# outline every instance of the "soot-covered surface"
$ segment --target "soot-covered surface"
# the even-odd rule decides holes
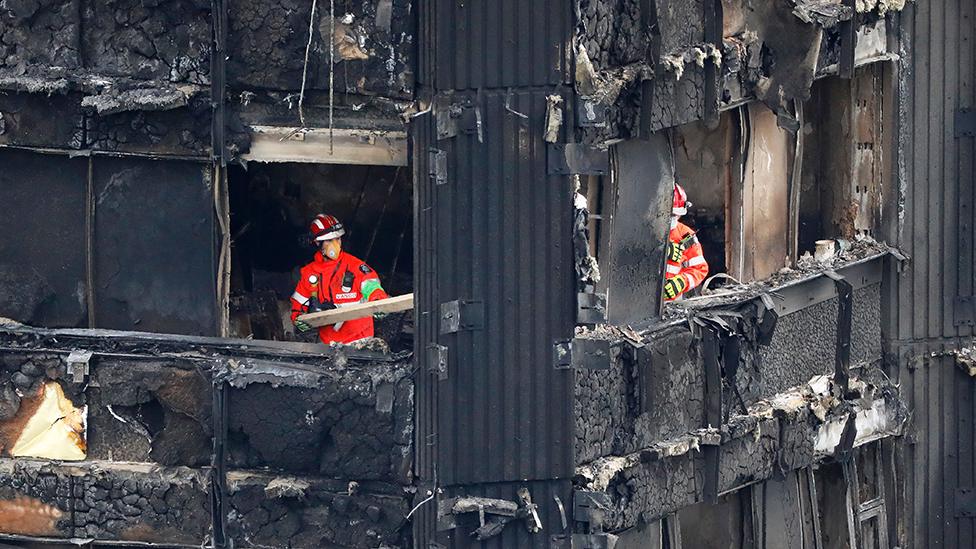
[[[625,343],[619,358],[612,361],[609,369],[597,370],[578,369],[575,395],[576,429],[576,463],[581,464],[603,456],[632,453],[657,441],[668,439],[701,427],[704,419],[704,374],[696,341],[689,331],[677,328],[659,334],[654,340],[638,348]]]
[[[48,537],[135,541],[197,546],[203,543],[209,533],[211,523],[208,490],[208,471],[183,468],[162,468],[157,466],[94,461],[63,465],[56,462],[0,459],[0,515],[21,516],[19,521],[4,520],[4,533]]]
[[[107,359],[99,361],[93,369],[93,384],[87,392],[90,404],[89,423],[89,458],[122,461],[153,462],[164,465],[203,466],[210,464],[212,448],[212,412],[210,372],[185,361],[148,361]]]
[[[262,473],[231,471],[228,478],[229,508],[228,532],[236,546],[245,548],[284,547],[311,549],[322,547],[362,548],[383,547],[408,547],[405,517],[410,511],[410,497],[401,487],[379,483],[346,483],[310,477],[283,477]]]
[[[274,470],[296,474],[313,474],[334,479],[379,480],[409,484],[412,480],[413,390],[409,362],[391,362],[358,368],[335,366],[304,372],[289,372],[266,365],[258,365],[246,372],[231,372],[228,377],[232,387],[229,398],[229,438],[230,466],[240,468],[269,467]]]
[[[300,0],[246,0],[229,4],[229,49],[228,70],[232,87],[286,90],[297,90],[302,86],[303,69],[306,73],[306,89],[329,89],[330,37],[334,25],[334,85],[337,92],[400,98],[413,97],[414,18],[412,14],[414,0],[376,0],[336,3],[335,21],[332,25],[328,3],[320,3],[312,21],[312,35],[308,66],[305,70],[305,54],[308,43],[311,3]]]
[[[808,466],[835,450],[829,449],[824,453],[814,451],[822,429],[843,425],[851,413],[877,409],[885,410],[886,419],[877,425],[864,425],[864,439],[899,434],[908,413],[898,399],[895,389],[882,379],[878,379],[879,386],[856,381],[857,392],[850,401],[838,400],[832,396],[829,382],[820,389],[805,386],[758,403],[750,408],[747,414],[735,415],[720,428],[695,430],[690,434],[656,442],[638,451],[624,455],[604,457],[577,467],[576,488],[603,492],[610,498],[603,527],[614,532],[658,519],[682,507],[704,501],[710,465],[701,450],[708,445],[718,445],[718,476],[716,489],[719,493],[738,489],[751,483],[763,481],[789,471]],[[862,407],[862,395],[871,403]]]

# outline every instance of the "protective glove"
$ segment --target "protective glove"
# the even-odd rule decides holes
[[[684,247],[680,243],[676,243],[669,241],[666,248],[666,256],[669,261],[676,263],[680,263],[684,252]]]
[[[312,329],[312,326],[305,322],[299,320],[294,323],[295,328],[301,333],[305,333]]]
[[[675,276],[677,277],[668,278],[664,285],[664,295],[666,299],[674,299],[683,293],[687,287],[687,282],[684,276]]]

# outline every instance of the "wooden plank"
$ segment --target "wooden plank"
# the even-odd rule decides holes
[[[331,310],[299,315],[298,320],[306,323],[314,327],[318,327],[330,325],[345,321],[367,317],[379,313],[392,313],[412,310],[414,306],[414,297],[413,293],[376,301],[356,304]]]

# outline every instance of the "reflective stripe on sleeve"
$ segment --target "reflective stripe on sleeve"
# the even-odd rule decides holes
[[[668,263],[666,269],[667,274],[677,274],[680,272],[681,268],[680,266]]]
[[[706,262],[705,257],[698,255],[691,258],[686,262],[689,267],[693,267],[699,265],[705,264]]]
[[[692,277],[691,275],[687,273],[683,273],[684,278],[687,282],[687,286],[686,290],[690,290],[696,287],[696,281]]]
[[[301,305],[305,305],[309,302],[310,298],[304,296],[297,291],[295,291],[291,297],[297,302]]]

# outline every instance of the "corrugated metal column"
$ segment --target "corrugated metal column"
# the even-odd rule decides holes
[[[898,178],[887,220],[890,224],[886,237],[913,258],[901,274],[890,272],[897,291],[892,293],[885,333],[891,359],[897,366],[897,381],[912,413],[912,431],[900,451],[905,463],[902,514],[898,545],[905,547],[975,547],[976,508],[970,495],[976,492],[976,398],[976,380],[957,367],[952,350],[971,344],[974,331],[965,302],[974,292],[974,138],[960,134],[958,112],[974,108],[975,44],[974,3],[968,0],[910,3],[901,15],[899,75],[897,81],[897,140],[892,161]]]
[[[420,5],[420,96],[433,98],[432,112],[415,117],[411,125],[416,194],[417,350],[417,473],[421,481],[414,521],[415,547],[427,547],[433,542],[446,546],[549,547],[553,536],[567,533],[572,524],[571,478],[573,473],[573,371],[554,368],[553,343],[573,337],[576,292],[573,258],[573,188],[570,176],[548,174],[547,144],[543,139],[549,95],[562,97],[564,109],[573,104],[569,65],[574,21],[571,0],[542,0],[531,2],[476,0],[460,3],[448,0],[433,0]],[[478,513],[455,515],[450,512],[450,497],[479,496],[515,501],[519,487],[528,488],[544,528],[532,534],[525,520],[514,521],[483,545],[469,535],[479,524]],[[560,135],[564,138],[571,117],[568,112]]]

